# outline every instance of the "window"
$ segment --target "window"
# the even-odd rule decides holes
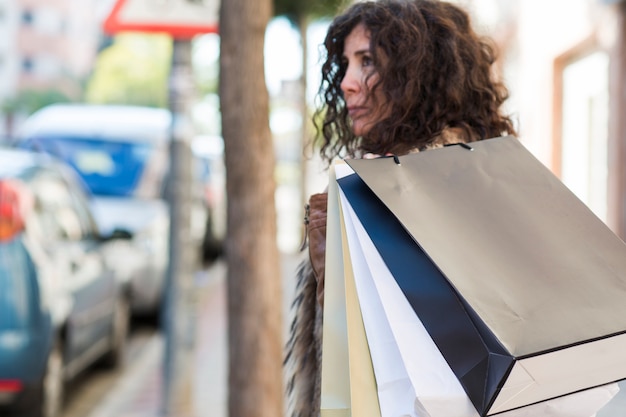
[[[34,18],[33,12],[30,10],[24,10],[22,13],[21,18],[22,22],[25,26],[29,26],[33,24]]]
[[[98,237],[98,232],[95,220],[92,216],[89,204],[89,199],[84,191],[84,187],[82,183],[79,184],[77,179],[75,182],[74,178],[66,178],[67,183],[70,185],[69,190],[71,194],[73,207],[79,217],[83,234],[83,238],[88,239],[92,239]]]
[[[563,183],[601,219],[606,223],[608,214],[608,134],[609,112],[609,54],[597,46],[595,38],[591,37],[555,59],[555,105],[553,166]]]
[[[562,118],[561,158],[561,179],[574,193],[592,209],[597,216],[606,221],[607,207],[607,177],[608,79],[609,60],[607,53],[598,51],[576,60],[564,67],[563,74]]]
[[[55,239],[76,241],[95,237],[95,226],[84,201],[77,191],[71,189],[63,178],[55,172],[42,170],[40,174],[33,178],[31,184],[35,197],[35,211],[43,235]]]
[[[130,141],[126,142],[106,137],[97,138],[64,136],[53,137],[49,136],[42,140],[23,143],[24,148],[36,146],[54,153],[60,153],[65,161],[74,167],[95,195],[114,196],[155,195],[163,180],[161,175],[154,175],[151,164],[159,165],[155,168],[161,171],[163,163],[160,159],[162,151],[147,143]],[[151,191],[142,194],[146,188]]]
[[[26,57],[22,59],[22,68],[23,72],[27,73],[31,73],[32,72],[34,68],[34,64],[32,58],[28,57]]]

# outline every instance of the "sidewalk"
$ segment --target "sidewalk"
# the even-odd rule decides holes
[[[195,348],[192,353],[190,366],[193,371],[188,380],[191,385],[185,390],[187,398],[180,398],[177,404],[173,404],[174,411],[170,417],[227,417],[227,339],[225,267],[224,262],[218,262],[209,269],[200,273],[196,278],[198,293]],[[163,384],[162,368],[165,342],[162,334],[157,334],[147,343],[144,351],[138,361],[127,365],[128,369],[115,387],[95,409],[87,417],[161,417]],[[281,262],[283,280],[284,316],[285,335],[290,320],[288,308],[293,290],[293,278],[299,255],[282,255]]]

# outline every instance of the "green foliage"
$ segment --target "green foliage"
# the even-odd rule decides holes
[[[349,0],[317,0],[313,1],[309,0],[274,0],[274,13],[277,17],[283,15],[290,19],[291,22],[297,25],[305,19],[318,19],[335,15],[341,7],[349,2]]]
[[[168,79],[171,62],[172,46],[171,38],[164,34],[121,33],[115,36],[113,44],[101,52],[98,58],[95,70],[87,85],[85,96],[85,102],[104,104],[125,104],[142,105],[154,107],[167,107],[168,95]]]
[[[46,90],[21,90],[16,97],[4,101],[0,106],[0,111],[6,114],[15,113],[21,113],[30,114],[46,106],[51,104],[68,102],[73,101],[67,96],[58,90],[52,89]]]

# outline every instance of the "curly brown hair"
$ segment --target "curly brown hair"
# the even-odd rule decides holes
[[[467,141],[484,139],[508,134],[516,135],[511,119],[502,113],[501,106],[508,97],[508,91],[504,84],[496,79],[492,71],[496,58],[496,48],[490,38],[479,36],[473,29],[467,12],[451,3],[434,0],[381,0],[358,2],[334,19],[329,28],[324,43],[326,55],[322,68],[322,79],[317,98],[320,105],[314,118],[321,147],[320,153],[325,160],[329,161],[338,156],[357,156],[362,153],[387,154],[403,154],[415,149],[424,149],[448,127],[461,131]],[[346,66],[343,57],[345,39],[358,24],[364,24],[370,35],[370,48],[379,81],[369,90],[369,97],[374,98],[373,91],[379,88],[382,92],[388,116],[381,120],[363,137],[354,136],[340,84],[345,76]]]

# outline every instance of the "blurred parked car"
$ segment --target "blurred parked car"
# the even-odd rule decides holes
[[[164,194],[169,163],[169,135],[171,116],[167,110],[134,106],[62,104],[45,107],[32,115],[23,123],[18,133],[17,146],[47,152],[59,157],[77,170],[94,195],[91,205],[102,235],[110,235],[116,231],[124,231],[132,236],[132,257],[135,270],[130,276],[131,306],[134,314],[158,318],[162,304],[169,254],[169,208]]]
[[[92,216],[89,203],[90,197],[83,182],[70,167],[48,155],[21,150],[0,148],[0,415],[4,416],[12,410],[20,417],[56,417],[62,406],[65,383],[97,361],[111,367],[119,366],[123,361],[130,313],[127,293],[123,285],[124,261],[120,256],[127,252],[128,236],[121,233],[103,239]]]

